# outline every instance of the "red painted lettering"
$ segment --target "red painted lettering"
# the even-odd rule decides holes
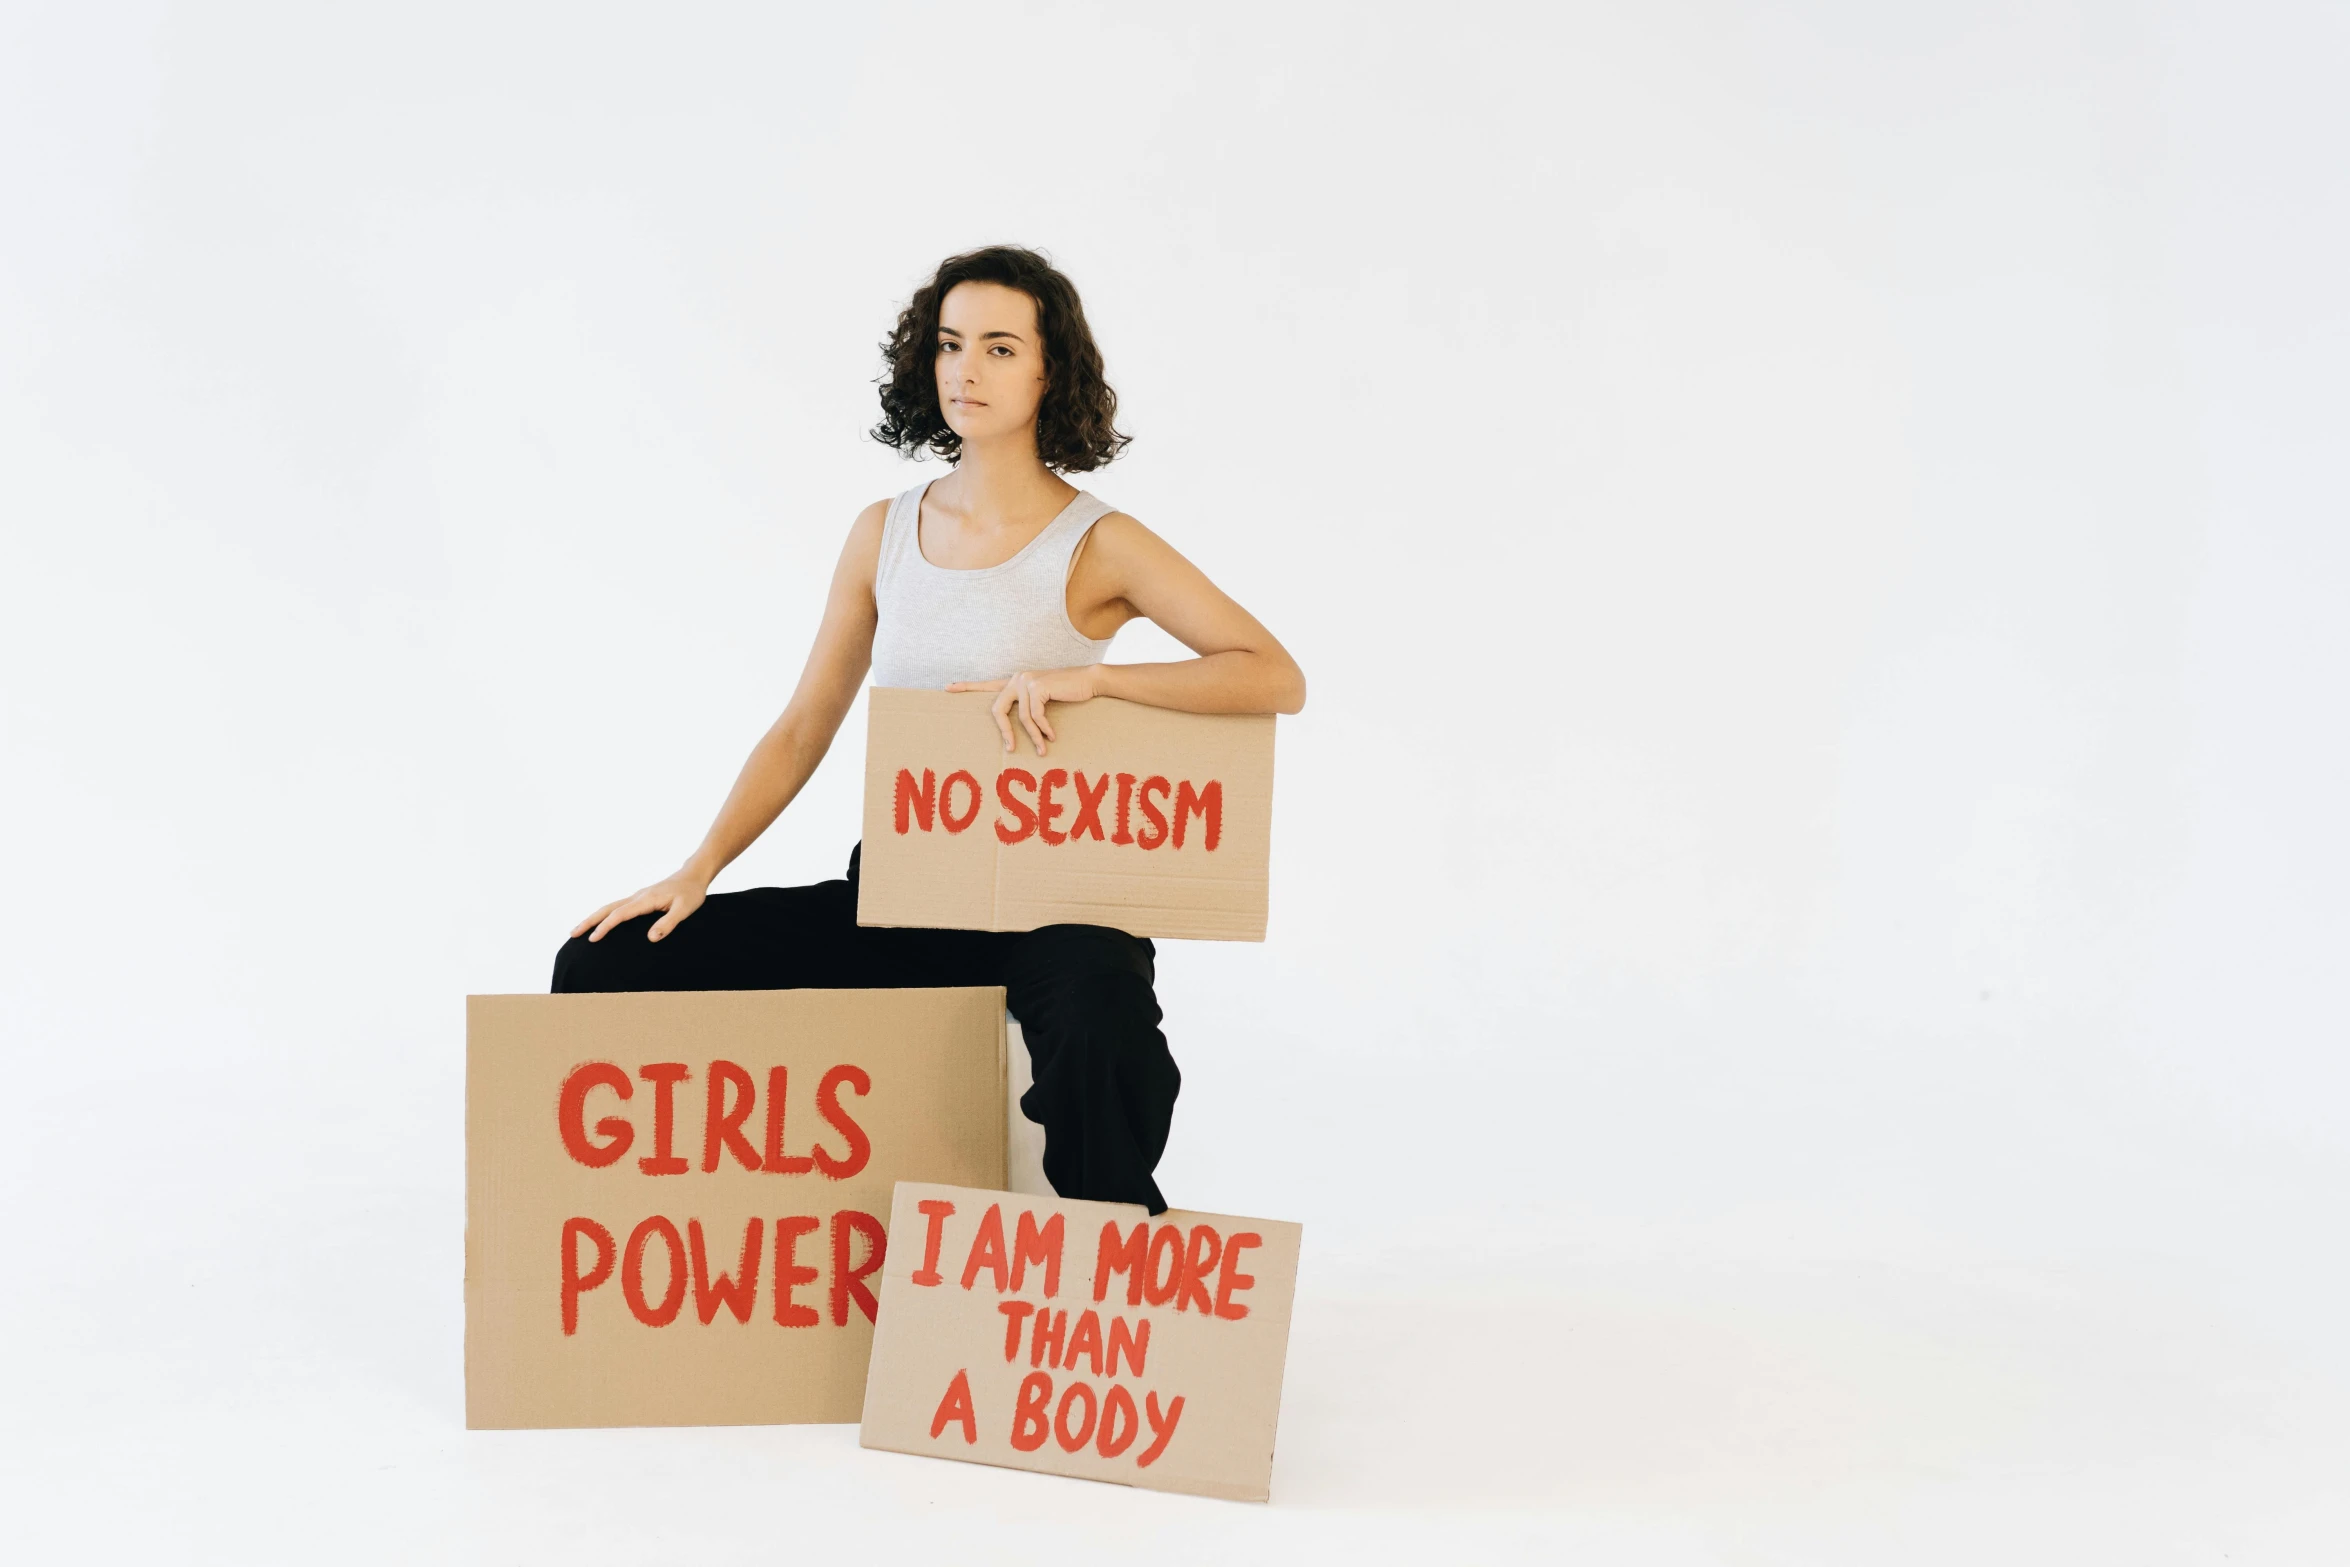
[[[1221,1249],[1221,1238],[1211,1225],[1201,1224],[1192,1229],[1176,1304],[1177,1311],[1186,1310],[1195,1298],[1201,1315],[1210,1315],[1214,1309],[1205,1284],[1207,1273],[1215,1267]]]
[[[1065,770],[1052,769],[1043,774],[1037,802],[1038,834],[1047,844],[1058,845],[1066,841],[1068,834],[1055,830],[1052,822],[1068,808],[1053,799],[1057,787],[1070,783],[1069,775]]]
[[[1116,776],[1118,791],[1115,815],[1115,829],[1109,841],[1114,844],[1129,844],[1134,841],[1129,825],[1130,804],[1136,779],[1134,775],[1121,773]]]
[[[567,1336],[577,1333],[578,1297],[607,1281],[611,1277],[616,1251],[613,1236],[603,1225],[583,1217],[566,1219],[561,1234],[561,1316],[563,1332]],[[594,1243],[598,1261],[583,1275],[578,1268],[578,1240],[583,1237]]]
[[[1128,1305],[1140,1305],[1150,1230],[1148,1222],[1137,1222],[1130,1237],[1121,1238],[1116,1222],[1104,1223],[1098,1246],[1093,1298],[1097,1303],[1105,1300],[1112,1272],[1128,1273]]]
[[[624,1252],[621,1281],[623,1294],[631,1313],[647,1327],[665,1327],[677,1317],[682,1305],[688,1279],[684,1244],[674,1225],[664,1217],[653,1216],[640,1223],[631,1233]],[[665,1292],[660,1307],[650,1306],[644,1290],[643,1260],[649,1242],[654,1235],[659,1235],[669,1251],[669,1271]]]
[[[1254,1232],[1239,1232],[1230,1238],[1225,1248],[1214,1308],[1216,1317],[1228,1320],[1241,1320],[1249,1314],[1249,1306],[1232,1302],[1232,1294],[1252,1287],[1256,1281],[1252,1276],[1238,1272],[1237,1265],[1241,1251],[1245,1248],[1262,1246],[1261,1236]]]
[[[1032,1260],[1044,1268],[1043,1294],[1048,1299],[1057,1295],[1063,1247],[1064,1217],[1055,1213],[1040,1230],[1031,1211],[1023,1210],[1018,1217],[1009,1286],[1016,1291],[1022,1287],[1025,1269]]]
[[[809,1156],[789,1156],[784,1153],[788,1081],[788,1067],[779,1065],[771,1068],[768,1077],[768,1106],[765,1124],[764,1159],[760,1168],[769,1173],[798,1174],[809,1172],[815,1164]]]
[[[718,1169],[722,1149],[731,1154],[745,1169],[760,1170],[760,1158],[740,1129],[754,1108],[756,1088],[748,1072],[736,1063],[716,1059],[710,1063],[707,1082],[705,1143],[701,1167],[705,1173]],[[733,1108],[726,1108],[726,1100],[734,1098]]]
[[[959,1368],[937,1410],[930,1428],[930,1437],[935,1441],[950,1422],[960,1424],[966,1444],[976,1444],[976,1420],[967,1372]]]
[[[961,1279],[961,1287],[969,1291],[983,1266],[991,1272],[996,1292],[1000,1294],[1006,1291],[1008,1268],[1000,1204],[991,1204],[977,1228]]]
[[[927,1220],[924,1254],[922,1266],[911,1274],[909,1281],[918,1286],[935,1287],[943,1282],[936,1266],[942,1244],[944,1220],[955,1212],[955,1205],[948,1200],[920,1200],[917,1207]]]
[[[1133,1441],[1140,1427],[1140,1418],[1131,1396],[1123,1386],[1113,1384],[1104,1400],[1096,1443],[1096,1450],[1105,1458],[1114,1458],[1122,1454]],[[1123,1428],[1114,1435],[1114,1430],[1122,1418]]]
[[[792,1295],[796,1287],[814,1283],[820,1274],[817,1268],[796,1263],[796,1248],[800,1237],[818,1229],[820,1222],[815,1216],[793,1216],[776,1219],[774,1227],[775,1260],[773,1292],[775,1323],[788,1327],[808,1327],[817,1325],[821,1318],[813,1307],[793,1302]]]
[[[698,1219],[689,1219],[688,1235],[696,1310],[701,1324],[710,1325],[721,1305],[732,1312],[738,1322],[748,1324],[755,1304],[757,1280],[763,1245],[763,1221],[755,1216],[748,1220],[736,1274],[730,1278],[727,1274],[712,1275],[706,1257],[703,1227]]]
[[[1084,836],[1089,830],[1096,841],[1103,841],[1104,835],[1100,817],[1100,810],[1110,782],[1110,775],[1104,772],[1094,787],[1089,790],[1083,772],[1073,774],[1073,783],[1079,797],[1077,813],[1068,832],[1068,837],[1074,839]]]
[[[1163,1305],[1175,1298],[1184,1280],[1185,1234],[1179,1226],[1165,1223],[1152,1237],[1145,1277],[1144,1295],[1151,1305]],[[1160,1262],[1164,1255],[1172,1258],[1165,1281],[1160,1280]]]
[[[1064,1392],[1055,1415],[1054,1434],[1064,1451],[1073,1453],[1086,1445],[1093,1438],[1098,1412],[1096,1397],[1090,1385],[1083,1382],[1072,1382]],[[1082,1424],[1072,1428],[1070,1413],[1073,1404],[1082,1393],[1084,1410]]]
[[[1063,1343],[1067,1317],[1065,1309],[1057,1312],[1049,1308],[1040,1308],[1034,1313],[1031,1340],[1031,1367],[1057,1365]]]
[[[673,1153],[674,1129],[674,1090],[677,1084],[690,1078],[690,1071],[685,1063],[652,1063],[639,1069],[638,1076],[653,1084],[655,1092],[654,1154],[639,1159],[640,1170],[647,1175],[683,1174],[688,1168],[687,1160]]]
[[[850,1209],[835,1212],[831,1226],[833,1277],[831,1293],[831,1315],[835,1326],[846,1326],[851,1299],[870,1321],[877,1319],[878,1299],[864,1280],[883,1265],[886,1249],[886,1231],[874,1216]],[[867,1242],[867,1256],[862,1264],[851,1268],[851,1233],[862,1234]]]
[[[957,834],[973,825],[983,802],[983,790],[976,777],[966,770],[957,770],[946,777],[941,786],[939,802],[939,817],[949,834]],[[969,790],[968,808],[958,815],[954,805],[954,790],[959,783]]]
[[[894,796],[894,817],[896,834],[905,835],[909,832],[910,818],[926,833],[932,829],[937,792],[934,771],[925,768],[918,787],[910,769],[900,768],[897,773]]]
[[[1011,786],[1016,782],[1033,792],[1037,786],[1037,779],[1024,769],[1008,768],[999,773],[996,787],[999,803],[1013,815],[1018,827],[1008,827],[1000,816],[994,824],[994,829],[1000,841],[1007,845],[1025,840],[1037,831],[1037,818],[1031,806],[1013,795]]]
[[[816,1098],[818,1111],[845,1139],[848,1151],[844,1159],[834,1159],[820,1145],[812,1150],[815,1164],[826,1177],[836,1180],[848,1179],[863,1169],[869,1160],[871,1152],[870,1140],[859,1125],[845,1112],[839,1102],[839,1089],[845,1082],[860,1098],[871,1091],[870,1076],[857,1065],[842,1063],[831,1068],[820,1081]]]
[[[1180,1396],[1173,1398],[1163,1416],[1159,1408],[1157,1392],[1146,1392],[1145,1412],[1154,1435],[1153,1443],[1136,1459],[1138,1467],[1148,1467],[1163,1453],[1174,1433],[1186,1400]]]
[[[1190,780],[1183,780],[1178,788],[1172,832],[1173,845],[1180,850],[1184,845],[1186,820],[1189,815],[1200,815],[1204,824],[1204,848],[1211,853],[1217,849],[1220,841],[1222,797],[1220,781],[1211,780],[1196,794]]]
[[[1092,1374],[1098,1376],[1103,1373],[1101,1328],[1098,1313],[1091,1309],[1086,1309],[1081,1314],[1060,1365],[1062,1369],[1073,1369],[1079,1356],[1086,1356]]]
[[[633,1095],[633,1084],[622,1068],[607,1062],[589,1062],[576,1067],[564,1080],[559,1094],[558,1115],[560,1135],[568,1154],[581,1164],[598,1168],[612,1165],[623,1156],[633,1140],[633,1128],[626,1119],[615,1116],[598,1121],[595,1131],[606,1140],[600,1144],[589,1142],[584,1123],[585,1095],[595,1087],[608,1087],[624,1101]]]
[[[1007,1318],[1007,1331],[1004,1356],[1007,1363],[1013,1361],[1017,1354],[1024,1321],[1029,1314],[1037,1309],[1032,1303],[1017,1298],[999,1302],[999,1311]]]
[[[1141,1318],[1131,1332],[1124,1317],[1113,1316],[1109,1329],[1106,1356],[1106,1374],[1115,1377],[1118,1373],[1118,1363],[1122,1349],[1132,1373],[1139,1378],[1144,1375],[1151,1328],[1149,1319]]]
[[[1164,799],[1172,788],[1166,778],[1155,775],[1143,781],[1138,794],[1138,803],[1148,825],[1135,839],[1137,846],[1145,850],[1153,850],[1165,843],[1170,835],[1166,816],[1150,802],[1154,792]]]
[[[1049,1428],[1047,1409],[1051,1394],[1052,1380],[1049,1374],[1037,1370],[1025,1376],[1018,1391],[1010,1442],[1016,1451],[1030,1452],[1041,1446],[1047,1437]]]

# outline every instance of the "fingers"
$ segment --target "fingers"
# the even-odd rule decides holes
[[[991,713],[1002,737],[1005,751],[1009,753],[1017,748],[1008,713],[1018,694],[1017,686],[1012,682],[998,682],[1000,693],[991,707]]]
[[[1019,686],[1020,710],[1021,720],[1031,739],[1038,756],[1045,756],[1047,749],[1047,733],[1040,723],[1040,710],[1043,705],[1037,696],[1034,681],[1024,677]]]
[[[654,942],[660,941],[698,908],[703,899],[697,895],[681,894],[671,901],[668,913],[648,930],[648,940]]]
[[[664,908],[667,900],[654,896],[647,892],[640,893],[609,907],[602,921],[588,938],[592,942],[599,941],[616,926],[645,913]]]
[[[1011,722],[1015,712],[1040,757],[1046,754],[1050,743],[1057,740],[1057,733],[1048,716],[1051,697],[1044,682],[1032,672],[1022,672],[1003,680],[952,683],[948,691],[992,691],[998,693],[990,708],[1007,752],[1017,751],[1017,739]],[[1082,692],[1073,699],[1085,700]]]
[[[1057,734],[1049,717],[1049,703],[1053,699],[1047,691],[1039,690],[1032,686],[1033,704],[1032,709],[1035,720],[1046,740],[1057,741]]]
[[[599,907],[571,930],[570,935],[574,938],[584,935],[597,926],[611,910],[618,906],[617,901]]]

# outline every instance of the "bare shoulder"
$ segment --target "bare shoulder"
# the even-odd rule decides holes
[[[1103,514],[1089,532],[1089,541],[1098,540],[1098,546],[1113,558],[1144,559],[1171,548],[1162,538],[1129,513],[1113,511]]]
[[[852,525],[849,536],[849,546],[852,551],[873,554],[877,552],[893,502],[887,498],[872,503],[860,511]]]
[[[869,582],[877,572],[885,524],[892,502],[881,499],[860,511],[849,530],[840,558],[840,571],[853,574]]]
[[[1129,513],[1114,511],[1105,514],[1094,526],[1089,537],[1099,537],[1098,561],[1126,582],[1157,575],[1171,568],[1188,568],[1190,563],[1174,546]]]

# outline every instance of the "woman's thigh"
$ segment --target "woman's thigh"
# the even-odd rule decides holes
[[[1058,924],[1017,935],[1002,965],[1009,1009],[1022,1023],[1040,1082],[1065,1044],[1109,1051],[1112,1061],[1167,1056],[1155,994],[1155,950],[1150,942],[1111,928]]]
[[[836,881],[795,888],[763,888],[712,895],[658,943],[646,937],[657,916],[645,915],[616,926],[595,943],[576,936],[565,943],[555,961],[552,989],[556,992],[770,989],[855,985],[859,959],[853,899],[848,882]]]
[[[1150,941],[1110,927],[1063,923],[1009,936],[1003,964],[1004,982],[1016,992],[1055,993],[1088,978],[1123,976],[1149,987],[1155,982],[1155,947]]]
[[[853,881],[829,881],[803,887],[754,889],[713,895],[657,944],[645,937],[656,916],[646,915],[614,927],[599,943],[572,937],[557,954],[552,987],[555,992],[832,988],[890,988],[1000,984],[1007,938],[989,933],[859,927]]]

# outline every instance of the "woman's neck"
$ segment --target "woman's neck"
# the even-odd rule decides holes
[[[1064,508],[1078,491],[1041,463],[1031,441],[964,444],[954,470],[936,485],[952,508],[975,523],[1022,528],[1050,518]]]

